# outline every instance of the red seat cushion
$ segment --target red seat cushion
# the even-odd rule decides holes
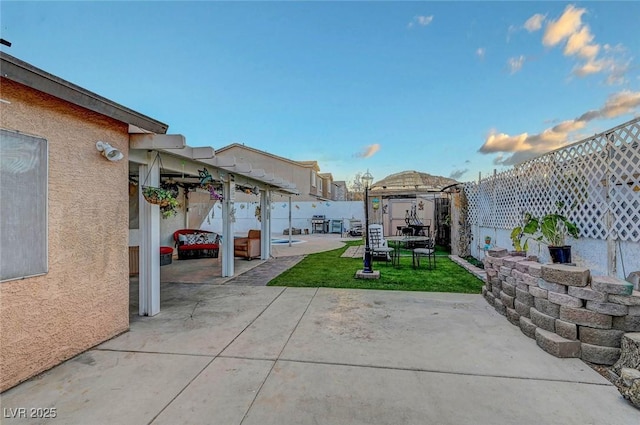
[[[218,249],[220,245],[216,244],[194,244],[192,245],[181,245],[177,248],[180,250],[191,250],[210,249]]]
[[[173,248],[165,246],[161,246],[160,249],[160,253],[161,255],[172,254],[173,252]]]

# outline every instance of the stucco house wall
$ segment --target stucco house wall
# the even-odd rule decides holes
[[[2,89],[0,108],[0,127],[18,131],[46,139],[48,143],[48,259],[49,271],[44,275],[0,283],[0,391],[7,389],[101,342],[127,330],[129,325],[128,234],[128,173],[127,169],[128,125],[9,80],[1,78]],[[94,147],[97,140],[106,141],[126,155],[120,162],[108,162]]]

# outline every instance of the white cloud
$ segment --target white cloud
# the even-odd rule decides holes
[[[522,67],[525,61],[526,57],[522,55],[518,57],[513,57],[508,59],[507,64],[509,68],[511,74],[513,74],[521,70]]]
[[[546,15],[538,14],[536,14],[532,16],[525,22],[524,27],[528,32],[534,32],[539,30],[542,28],[542,24],[544,21],[546,17]]]
[[[456,180],[460,179],[463,175],[469,171],[469,169],[463,169],[461,170],[455,170],[450,173],[449,178]]]
[[[482,48],[478,48],[475,53],[476,53],[476,57],[477,55],[480,59],[484,59],[486,53],[486,49],[481,47]]]
[[[572,120],[566,120],[537,134],[522,133],[517,135],[510,135],[492,130],[486,138],[484,143],[478,151],[484,154],[496,153],[500,154],[494,160],[494,164],[507,165],[512,165],[566,145],[570,140],[570,134],[582,129],[591,121],[595,119],[610,119],[627,114],[634,113],[640,106],[640,92],[622,91],[610,96],[602,107],[596,110],[587,111],[577,118]]]
[[[594,37],[591,33],[588,26],[583,26],[581,29],[570,35],[565,46],[564,53],[566,56],[577,55],[583,58],[592,60],[599,53],[600,46],[596,44],[590,44]]]
[[[355,157],[362,158],[369,158],[371,157],[380,150],[381,145],[376,143],[376,144],[369,145],[365,147],[359,152],[354,155]]]
[[[426,26],[430,24],[433,20],[433,15],[429,16],[418,16],[415,18],[418,24],[422,26]]]
[[[623,84],[626,80],[626,74],[629,69],[630,64],[630,60],[624,63],[620,62],[612,61],[609,68],[609,74],[606,80],[607,85]]]
[[[484,153],[511,152],[527,149],[526,142],[528,135],[526,132],[516,136],[511,136],[504,133],[498,133],[492,130],[482,146],[479,150],[479,152]]]
[[[559,133],[567,133],[579,130],[586,126],[586,122],[579,120],[566,120],[552,127],[552,131]]]
[[[415,16],[412,21],[408,24],[408,27],[411,28],[415,25],[423,26],[424,27],[429,25],[433,21],[434,17],[433,15],[427,16],[422,16],[418,15],[420,16]]]
[[[602,73],[608,74],[605,83],[609,85],[620,84],[626,81],[625,76],[629,68],[629,62],[619,57],[625,53],[624,47],[620,45],[612,46],[608,44],[602,46],[594,41],[595,37],[592,33],[590,27],[583,23],[582,19],[587,10],[583,8],[578,8],[573,5],[568,5],[558,19],[547,22],[542,41],[545,46],[553,47],[565,42],[563,54],[568,57],[575,57],[579,61],[571,72],[578,77],[584,77],[595,74]],[[605,56],[600,56],[603,51]]]
[[[556,20],[548,23],[543,36],[543,44],[547,46],[554,46],[578,31],[582,25],[582,16],[586,11],[586,9],[576,8],[572,5],[568,5],[562,15]]]
[[[606,68],[606,62],[602,60],[592,60],[578,65],[573,69],[572,73],[579,77],[583,77],[601,72]]]
[[[636,108],[640,107],[640,92],[623,91],[610,96],[607,100],[604,106],[600,111],[601,116],[607,118],[614,118],[618,116],[630,113]]]

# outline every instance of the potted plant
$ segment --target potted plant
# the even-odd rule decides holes
[[[142,193],[146,201],[152,204],[158,205],[160,206],[163,218],[168,218],[174,216],[177,212],[177,208],[181,207],[176,197],[176,190],[173,188],[167,188],[147,186],[143,186]]]
[[[565,244],[567,235],[577,239],[579,232],[575,223],[571,222],[566,216],[558,213],[551,213],[538,218],[528,215],[523,230],[523,234],[529,234],[535,240],[548,246],[550,255],[554,263],[571,263],[571,246]]]

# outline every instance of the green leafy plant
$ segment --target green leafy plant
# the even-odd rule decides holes
[[[568,235],[578,239],[579,233],[577,225],[572,222],[562,214],[555,213],[545,215],[539,218],[533,217],[529,217],[528,228],[525,226],[525,233],[534,235],[534,239],[546,245],[553,247],[560,247],[565,245],[565,240]],[[534,229],[536,231],[530,231]]]
[[[180,206],[180,204],[176,198],[177,190],[173,188],[161,188],[149,186],[143,186],[142,191],[143,195],[148,202],[160,206],[161,212],[163,218],[169,218],[177,214],[177,210]]]
[[[537,231],[538,225],[537,221],[529,213],[525,213],[521,222],[519,226],[515,227],[512,231],[510,235],[514,248],[517,252],[526,251],[528,250],[528,237],[525,237],[525,234],[533,234]],[[524,245],[522,241],[524,237]]]
[[[571,235],[574,239],[579,237],[579,230],[576,224],[572,222],[564,215],[558,212],[554,213],[550,213],[540,217],[535,217],[525,212],[521,226],[516,227],[512,232],[511,237],[517,251],[519,247],[527,250],[527,244],[529,239],[533,239],[550,247],[560,247],[565,246],[566,237]],[[557,211],[562,211],[564,207],[564,202],[556,202]],[[526,236],[524,246],[520,245],[522,238]]]
[[[169,201],[168,205],[160,207],[161,213],[163,218],[168,218],[172,217],[176,215],[178,211],[178,208],[181,206],[177,199],[173,198],[168,200]]]

